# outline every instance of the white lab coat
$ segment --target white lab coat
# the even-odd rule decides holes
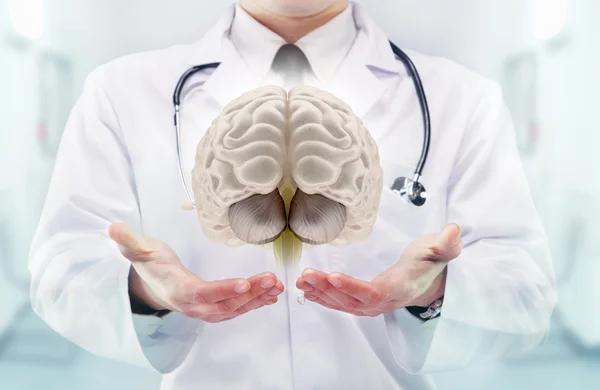
[[[556,299],[553,273],[545,235],[531,199],[515,146],[513,128],[498,85],[448,61],[409,52],[421,74],[430,105],[432,121],[431,149],[423,178],[430,200],[421,208],[408,205],[388,189],[395,176],[411,175],[422,148],[422,121],[414,87],[402,64],[394,59],[385,36],[358,4],[353,10],[360,35],[327,89],[348,102],[365,123],[379,146],[385,180],[378,221],[370,239],[343,249],[325,246],[306,251],[297,270],[277,268],[271,252],[250,246],[232,249],[204,238],[196,214],[179,208],[185,196],[178,174],[171,102],[173,88],[181,74],[192,65],[217,61],[222,63],[218,70],[194,77],[184,90],[182,108],[184,158],[188,173],[193,165],[195,148],[205,129],[226,103],[256,86],[248,69],[227,38],[234,8],[197,43],[121,58],[95,70],[88,79],[65,130],[47,200],[31,252],[32,308],[55,330],[93,354],[151,367],[165,374],[162,389],[299,389],[429,389],[434,387],[426,375],[412,375],[459,368],[530,348],[545,338]],[[127,222],[141,233],[161,239],[171,246],[189,269],[208,280],[247,276],[272,270],[287,286],[279,302],[224,323],[209,324],[174,313],[161,319],[131,315],[128,299],[127,279],[129,265],[106,234],[112,222]],[[336,270],[367,280],[394,264],[410,241],[425,233],[437,232],[448,221],[461,225],[465,247],[460,257],[450,263],[442,316],[424,324],[402,309],[371,319],[329,310],[303,299],[294,282],[306,266],[327,271]]]

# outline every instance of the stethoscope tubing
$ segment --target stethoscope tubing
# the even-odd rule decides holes
[[[409,56],[392,42],[388,41],[394,54],[405,66],[409,75],[413,81],[422,114],[423,126],[423,141],[421,154],[414,172],[413,184],[419,184],[428,156],[430,148],[431,136],[431,125],[430,112],[422,81],[415,65]],[[173,94],[174,118],[174,122],[176,137],[176,147],[179,172],[183,186],[192,208],[194,207],[194,199],[192,191],[185,174],[185,172],[182,155],[180,113],[182,91],[188,79],[195,74],[206,69],[216,68],[221,64],[218,62],[212,62],[191,67],[179,78]]]

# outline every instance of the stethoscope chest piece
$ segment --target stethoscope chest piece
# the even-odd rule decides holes
[[[414,180],[412,180],[406,177],[400,177],[395,179],[390,189],[404,200],[416,206],[422,206],[425,204],[427,197],[427,193],[425,188],[417,176]]]

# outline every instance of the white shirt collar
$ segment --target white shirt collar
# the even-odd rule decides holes
[[[358,31],[355,23],[352,8],[354,4],[350,3],[346,9],[326,24],[311,32],[297,41],[295,45],[303,51],[307,58],[313,71],[322,83],[326,83],[346,56],[353,44]],[[240,55],[246,63],[255,77],[260,78],[264,77],[271,67],[274,58],[279,48],[287,43],[284,39],[258,22],[241,7],[237,3],[235,13],[230,32],[230,38]]]

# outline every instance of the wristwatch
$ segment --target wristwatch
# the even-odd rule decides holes
[[[436,300],[430,305],[426,307],[414,306],[405,307],[409,313],[425,322],[436,318],[440,316],[444,298],[443,296]]]

